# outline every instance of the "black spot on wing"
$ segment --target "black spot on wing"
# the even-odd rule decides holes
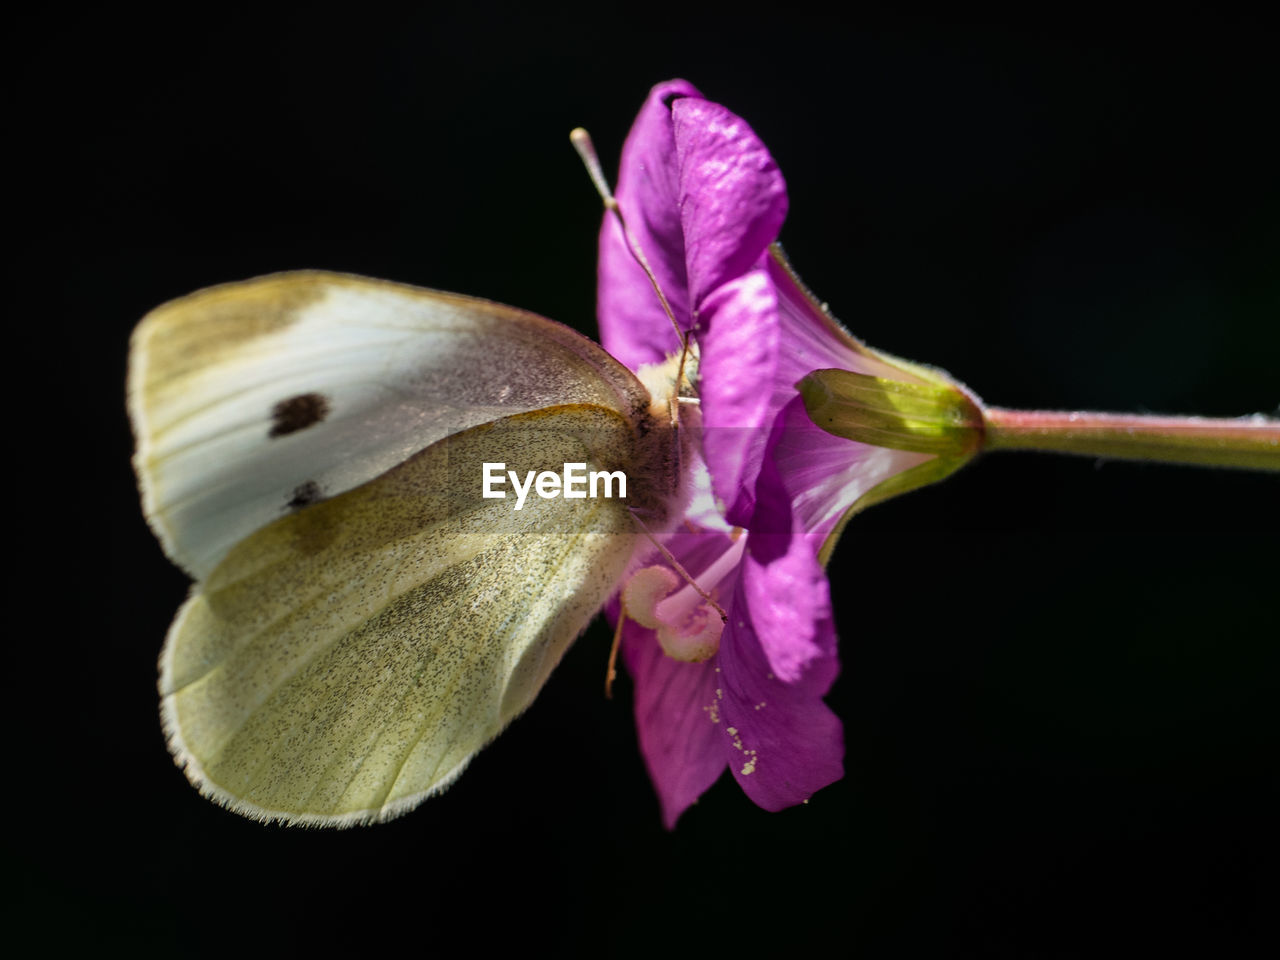
[[[292,510],[296,510],[322,499],[322,490],[315,481],[309,480],[295,488],[292,499],[287,502],[286,507]]]
[[[272,411],[272,425],[269,432],[269,437],[279,437],[294,433],[324,420],[330,411],[330,404],[326,397],[317,393],[309,393],[295,396],[277,403]]]

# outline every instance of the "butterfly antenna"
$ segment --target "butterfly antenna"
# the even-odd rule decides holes
[[[683,376],[684,353],[688,348],[687,338],[676,319],[673,312],[643,251],[628,227],[621,210],[607,182],[590,136],[585,129],[579,127],[570,132],[570,139],[603,202],[605,209],[613,213],[619,224],[630,253],[646,274],[667,316],[671,322],[682,348],[680,372]],[[677,391],[681,382],[677,379]]]

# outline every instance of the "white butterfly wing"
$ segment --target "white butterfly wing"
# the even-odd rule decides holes
[[[127,402],[138,443],[135,461],[147,516],[170,557],[197,579],[207,577],[234,544],[290,511],[359,486],[448,435],[497,418],[566,403],[596,404],[638,415],[649,399],[632,374],[585,337],[542,317],[486,301],[342,274],[296,271],[210,288],[158,307],[138,325],[131,344]]]

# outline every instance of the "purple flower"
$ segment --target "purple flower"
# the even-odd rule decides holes
[[[786,183],[767,149],[743,120],[676,79],[653,88],[625,143],[615,198],[680,324],[699,350],[698,388],[706,469],[682,531],[662,540],[668,551],[729,616],[721,634],[719,615],[658,556],[626,586],[622,654],[634,683],[639,741],[669,827],[728,767],[749,797],[768,811],[795,805],[843,775],[842,724],[822,701],[839,671],[823,548],[856,502],[885,481],[935,457],[871,445],[827,433],[810,420],[796,383],[815,370],[832,369],[900,381],[928,381],[873,353],[840,328],[803,288],[774,244],[787,210]],[[607,215],[600,238],[599,319],[604,347],[633,369],[664,361],[680,349],[674,330],[615,218]]]

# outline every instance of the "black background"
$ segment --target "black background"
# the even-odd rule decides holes
[[[245,821],[201,799],[167,758],[156,714],[154,657],[187,585],[154,544],[136,505],[122,397],[128,332],[151,306],[204,285],[290,268],[323,267],[487,296],[593,331],[597,200],[566,139],[571,126],[590,128],[609,171],[650,84],[681,75],[749,120],[787,175],[792,211],[781,237],[801,276],[869,344],[950,370],[989,402],[1009,406],[1240,415],[1280,403],[1280,154],[1274,145],[1277,37],[1255,22],[1196,12],[1140,21],[991,22],[862,12],[837,21],[787,6],[702,16],[645,7],[575,17],[392,13],[357,4],[338,17],[187,10],[176,19],[71,14],[14,24],[10,201],[20,253],[10,309],[11,382],[32,385],[11,421],[37,428],[11,452],[21,473],[14,520],[37,527],[13,596],[9,813],[4,839],[10,932],[38,946],[127,945],[141,953],[216,954],[337,947],[384,955],[397,937],[413,952],[517,950],[609,954],[806,951],[809,955],[1087,957],[1179,947],[1249,957],[1268,947],[1263,914],[1274,907],[1278,643],[1276,477],[1032,455],[990,455],[940,486],[873,509],[850,526],[830,570],[845,667],[828,701],[846,723],[846,778],[796,810],[762,813],[726,777],[666,833],[635,746],[627,681],[610,703],[599,695],[609,635],[598,623],[576,645],[537,702],[443,795],[391,824],[345,832],[291,831]]]

